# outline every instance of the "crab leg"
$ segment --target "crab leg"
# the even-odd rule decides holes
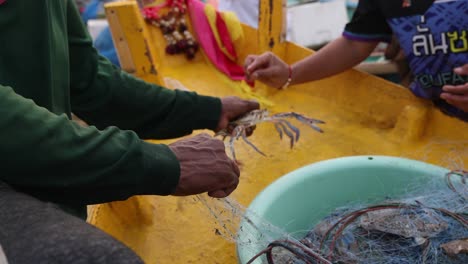
[[[236,158],[234,147],[234,137],[231,137],[229,143],[229,148],[231,152],[231,155],[234,161],[238,160]]]
[[[236,154],[235,156],[234,141],[237,140],[239,138],[243,131],[243,127],[241,126],[239,126],[235,128],[234,129],[231,136],[229,143],[229,147],[231,151],[232,157],[235,161],[237,161]]]
[[[280,120],[283,122],[295,133],[295,141],[296,143],[299,139],[300,135],[300,130],[296,127],[291,124],[291,123],[286,120]]]
[[[288,130],[287,126],[283,124],[284,120],[278,119],[274,121],[277,122],[282,129],[285,134],[290,138],[290,147],[293,148],[294,144],[294,140],[295,138],[293,134]]]
[[[277,131],[279,135],[279,136],[281,140],[283,136],[283,132],[282,129],[278,123],[276,121],[274,124],[275,128]]]
[[[310,118],[306,117],[302,115],[296,114],[296,116],[295,116],[297,120],[308,125],[318,132],[323,133],[323,130],[315,124],[324,124],[325,122],[321,120]]]
[[[242,139],[256,151],[261,154],[261,155],[266,156],[263,152],[258,149],[255,145],[248,140],[246,135],[245,130],[242,133]]]
[[[304,115],[293,112],[288,112],[286,113],[282,113],[276,114],[271,117],[276,118],[282,118],[291,117],[295,118],[299,121],[310,126],[311,127],[315,130],[322,133],[324,131],[315,124],[324,124],[325,122],[321,120],[311,118],[304,116]]]

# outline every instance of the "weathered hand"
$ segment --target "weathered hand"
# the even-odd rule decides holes
[[[460,85],[447,85],[443,86],[443,92],[440,96],[441,98],[450,104],[464,111],[464,112],[468,112],[468,82]],[[454,69],[454,72],[459,75],[468,76],[468,63],[462,66]]]
[[[245,60],[244,67],[246,75],[248,81],[258,80],[272,87],[277,88],[281,88],[287,81],[289,76],[289,72],[288,65],[277,56],[270,52],[267,52],[260,55],[249,55]]]
[[[228,128],[229,123],[251,111],[259,108],[259,103],[255,101],[244,100],[237,97],[229,96],[231,97],[225,97],[221,99],[222,103],[222,110],[219,122],[215,132],[217,132],[223,129],[227,129],[230,130],[229,126]],[[248,135],[254,131],[252,130],[247,132]]]
[[[222,198],[227,196],[235,190],[239,182],[239,178],[240,172],[237,164],[226,155],[223,142],[204,133],[190,138],[183,139],[169,145],[169,147],[174,153],[179,161],[181,170],[179,183],[173,195],[180,196],[184,196],[208,192],[209,197]]]

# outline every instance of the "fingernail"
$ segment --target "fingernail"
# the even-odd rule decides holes
[[[456,67],[458,68],[454,68],[454,72],[458,73],[462,71],[462,67]]]

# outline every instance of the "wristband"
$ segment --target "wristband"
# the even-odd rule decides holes
[[[292,80],[292,68],[289,64],[288,66],[288,78],[285,84],[283,86],[282,85],[280,89],[284,90],[285,89],[288,87]]]

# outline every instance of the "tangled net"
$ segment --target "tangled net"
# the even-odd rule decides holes
[[[282,239],[271,241],[267,247],[249,260],[247,264],[253,263],[264,255],[267,263],[271,264],[278,263],[310,264],[321,263],[367,263],[371,264],[388,263],[419,263],[423,264],[438,263],[468,263],[468,187],[466,183],[468,176],[467,171],[452,171],[446,175],[447,185],[451,191],[441,193],[431,190],[420,196],[402,200],[389,200],[384,203],[357,209],[344,208],[338,209],[319,223],[303,238],[299,240],[286,236]],[[454,176],[459,178],[458,184],[454,184]]]

